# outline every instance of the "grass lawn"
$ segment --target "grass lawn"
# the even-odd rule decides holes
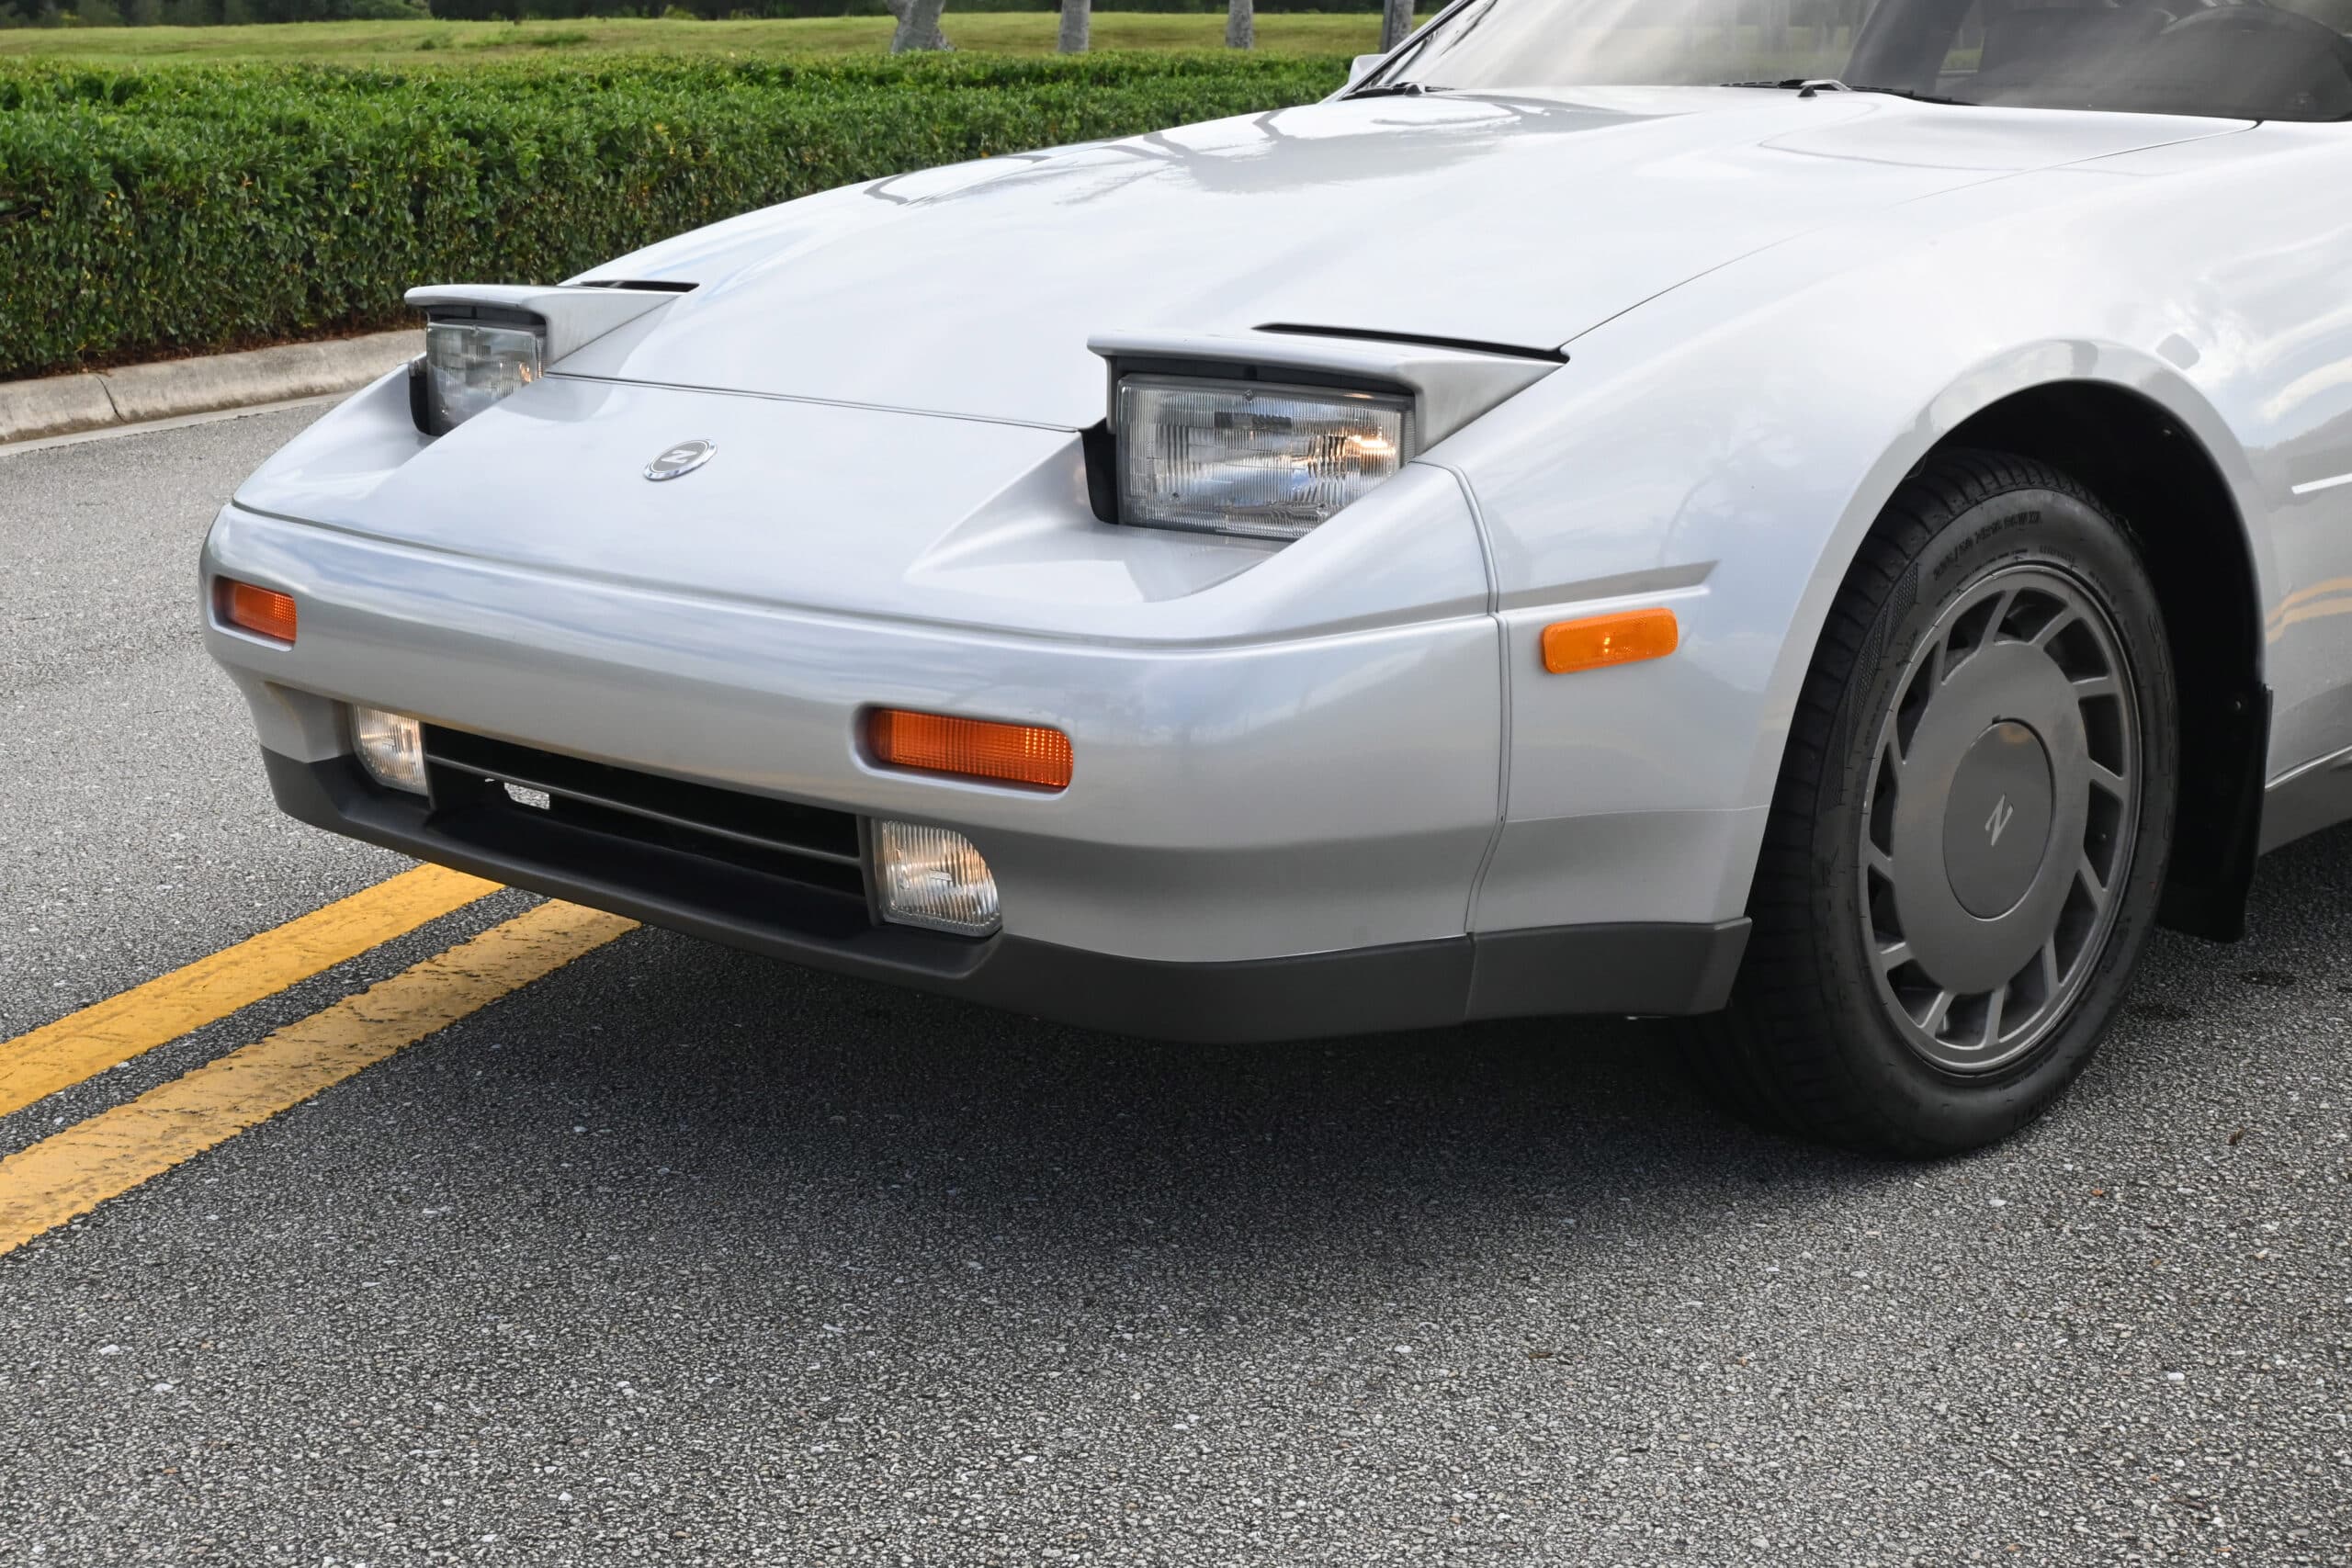
[[[0,29],[0,58],[83,60],[110,63],[221,62],[322,62],[350,65],[446,64],[522,58],[563,58],[617,53],[837,55],[886,51],[894,23],[888,17],[728,21],[603,18],[514,23],[442,21],[334,22],[200,28],[48,28]],[[1261,15],[1255,34],[1261,51],[1296,54],[1351,55],[1377,48],[1379,16],[1364,13]],[[1097,12],[1091,37],[1097,50],[1221,49],[1223,15]],[[959,51],[1046,55],[1054,51],[1057,17],[1050,12],[956,14],[950,0],[944,28]]]

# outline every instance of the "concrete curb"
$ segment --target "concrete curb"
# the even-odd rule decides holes
[[[0,445],[169,418],[352,391],[423,352],[423,333],[412,330],[128,367],[106,371],[0,383]]]

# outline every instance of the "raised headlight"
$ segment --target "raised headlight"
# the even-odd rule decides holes
[[[435,316],[427,320],[425,347],[413,400],[419,427],[432,435],[443,434],[540,378],[545,355],[545,328],[526,319],[453,319]]]
[[[1411,452],[1414,436],[1413,400],[1408,396],[1261,382],[1137,375],[1120,378],[1115,407],[1122,523],[1278,539],[1297,539],[1396,473]]]

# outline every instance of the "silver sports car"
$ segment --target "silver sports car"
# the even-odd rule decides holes
[[[201,559],[207,643],[248,696],[277,802],[302,820],[504,881],[789,959],[1092,1026],[1187,1040],[1272,1039],[1579,1012],[1688,1016],[1702,1075],[1748,1112],[1819,1138],[1915,1156],[1981,1145],[2027,1122],[2084,1066],[2154,926],[2235,938],[2256,856],[2352,812],[2352,5],[1988,0],[1464,0],[1319,105],[881,180],[732,219],[554,285],[419,288],[426,353],[312,425],[245,483],[214,525]]]

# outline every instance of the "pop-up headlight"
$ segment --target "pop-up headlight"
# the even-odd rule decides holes
[[[507,319],[446,318],[436,314],[427,321],[425,353],[419,363],[416,410],[420,428],[432,434],[443,434],[540,378],[545,357],[545,327],[520,316]]]
[[[1413,400],[1409,396],[1250,381],[1131,374],[1118,380],[1116,419],[1120,522],[1274,539],[1297,539],[1398,471],[1415,441]]]

